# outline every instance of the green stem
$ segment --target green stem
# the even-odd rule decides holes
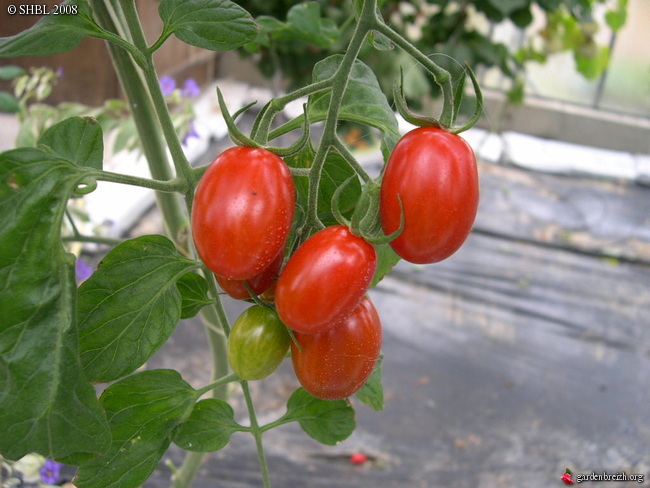
[[[262,439],[263,431],[260,427],[257,420],[255,409],[250,392],[247,381],[241,381],[242,388],[249,414],[251,425],[251,432],[255,439],[258,457],[260,464],[264,486],[264,488],[271,488],[271,484],[270,480],[268,467],[263,447]]]
[[[107,45],[119,79],[127,99],[137,128],[144,153],[152,176],[155,180],[164,181],[172,180],[174,176],[170,166],[165,145],[160,135],[161,129],[149,94],[141,77],[141,72],[136,66],[128,53],[113,44],[109,43]],[[157,191],[156,196],[157,202],[163,216],[166,232],[181,250],[187,251],[188,247],[187,239],[189,226],[189,221],[179,198],[176,194]],[[111,32],[118,32],[124,28],[115,24],[119,19],[121,12],[116,12],[109,0],[89,0],[95,16],[102,27]]]
[[[319,228],[323,226],[317,215],[318,192],[321,175],[329,149],[335,145],[338,137],[336,133],[338,118],[344,94],[347,87],[349,76],[368,32],[376,25],[375,11],[377,6],[376,0],[365,0],[363,6],[359,21],[341,63],[332,78],[332,89],[331,100],[320,142],[314,158],[309,179],[308,198],[308,211],[306,224],[307,228]]]
[[[136,186],[147,188],[162,192],[171,193],[175,192],[184,193],[187,191],[188,183],[180,178],[174,178],[170,180],[161,181],[154,179],[138,177],[124,174],[104,171],[100,171],[93,173],[97,180]]]
[[[82,242],[102,244],[111,245],[117,245],[125,241],[122,239],[98,236],[91,236],[79,234],[76,234],[72,236],[63,236],[61,241],[68,242]]]
[[[272,122],[276,114],[285,108],[288,103],[299,99],[328,89],[332,86],[333,78],[313,83],[301,88],[295,90],[281,97],[274,98],[261,114],[261,118],[255,127],[255,131],[251,134],[251,138],[257,142],[264,145],[275,137],[269,138],[270,128]]]
[[[334,146],[337,151],[359,175],[366,183],[371,181],[371,178],[368,174],[358,162],[355,157],[351,154],[347,146],[337,137],[336,137],[334,142]]]
[[[391,28],[380,19],[375,18],[375,24],[374,29],[387,37],[418,62],[433,75],[434,79],[441,89],[443,100],[443,106],[440,118],[440,124],[444,127],[448,127],[452,125],[454,108],[453,97],[453,86],[451,77],[449,72],[437,65],[429,58],[398,33]]]
[[[135,45],[141,52],[146,53],[145,58],[146,63],[143,70],[146,83],[166,141],[178,176],[182,176],[193,188],[194,178],[191,166],[186,157],[172,121],[157,75],[153,61],[153,57],[147,46],[145,35],[138,17],[134,0],[121,0],[122,5],[126,20]]]
[[[231,373],[227,375],[220,378],[197,390],[199,397],[206,393],[228,383],[239,381],[239,376],[235,373]]]

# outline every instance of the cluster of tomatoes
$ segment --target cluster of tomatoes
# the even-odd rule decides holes
[[[377,268],[377,254],[373,245],[344,225],[329,226],[311,235],[286,260],[285,251],[294,218],[296,194],[290,169],[280,157],[264,149],[239,146],[225,151],[214,160],[197,186],[192,215],[192,231],[197,252],[225,292],[237,299],[251,298],[251,291],[274,306],[253,305],[234,322],[228,343],[229,362],[241,379],[252,380],[268,377],[279,365],[289,350],[296,375],[303,387],[315,397],[323,399],[343,399],[357,392],[370,376],[379,357],[382,341],[382,329],[378,313],[366,294]],[[478,204],[478,179],[475,156],[469,145],[459,136],[438,128],[420,127],[406,134],[394,148],[381,178],[379,216],[383,230],[387,234],[403,229],[389,244],[401,258],[414,263],[436,263],[454,253],[466,239],[474,222]]]

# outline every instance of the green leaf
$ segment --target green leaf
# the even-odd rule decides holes
[[[524,8],[528,7],[530,4],[530,0],[488,0],[488,3],[494,8],[499,11],[502,15],[507,17],[512,13]]]
[[[86,177],[86,171],[39,149],[22,148],[0,154],[0,279],[3,288],[0,294],[0,410],[0,454],[10,459],[17,459],[30,452],[37,452],[49,458],[61,458],[82,453],[100,453],[106,450],[110,441],[108,426],[93,389],[84,379],[79,356],[75,307],[76,285],[74,270],[75,257],[64,250],[60,240],[60,228],[67,201],[78,183]]]
[[[85,36],[95,36],[102,31],[93,19],[91,9],[87,2],[82,0],[67,0],[63,4],[76,6],[77,13],[73,15],[45,15],[32,27],[13,36],[0,38],[0,57],[39,56],[44,56],[64,52],[75,48]]]
[[[211,452],[219,450],[227,445],[232,434],[246,429],[237,423],[234,418],[234,412],[232,408],[227,402],[216,399],[205,399],[196,403],[188,419],[180,425],[173,439],[174,443],[185,450],[200,452]]]
[[[326,225],[333,225],[338,223],[331,212],[332,198],[336,189],[352,176],[356,175],[355,170],[338,153],[330,152],[327,156],[324,165],[319,187],[317,210],[320,219]],[[339,200],[340,209],[344,216],[348,217],[351,215],[361,190],[361,184],[357,178],[348,184],[343,191]],[[298,155],[284,159],[289,166],[301,168],[309,168],[313,162],[314,152],[311,146],[307,145]],[[294,180],[299,200],[306,208],[307,204],[309,181],[307,177],[301,177],[295,176]]]
[[[16,113],[20,112],[20,107],[17,100],[13,95],[8,92],[2,91],[0,94],[0,112]]]
[[[377,285],[392,269],[401,259],[392,249],[389,244],[375,245],[377,257],[377,267],[371,285],[372,288]]]
[[[188,416],[197,397],[197,392],[186,383],[175,370],[151,370],[132,375],[108,387],[100,397],[100,402],[106,411],[112,434],[112,443],[107,453],[92,460],[79,468],[74,485],[80,488],[133,488],[141,486],[153,472],[170,444],[174,430]]]
[[[209,285],[205,278],[193,272],[189,272],[179,278],[177,282],[177,286],[181,296],[181,319],[185,319],[193,317],[205,306],[214,302],[208,295]]]
[[[627,8],[628,0],[618,0],[615,8],[608,10],[605,14],[605,21],[612,31],[615,32],[619,31],[627,22]]]
[[[343,96],[341,109],[339,115],[340,119],[363,124],[379,129],[383,134],[384,153],[390,152],[400,137],[397,119],[371,68],[360,61],[356,60],[351,72],[347,88]],[[308,109],[310,122],[325,120],[329,109],[331,98],[331,92],[322,92],[309,97]],[[317,82],[329,79],[334,75],[343,59],[343,55],[333,55],[316,64],[313,71],[313,81]]]
[[[356,395],[362,402],[377,411],[383,410],[384,406],[384,398],[382,380],[382,371],[383,355],[381,355],[370,377]]]
[[[180,319],[182,302],[180,293],[176,283],[179,278],[199,264],[180,255],[170,240],[160,234],[140,237],[123,242],[110,251],[100,263],[97,271],[78,288],[78,309],[80,352],[85,374],[91,381],[102,382],[112,381],[132,372],[147,361],[170,336]]]
[[[335,24],[331,19],[321,17],[319,2],[311,2],[305,2],[294,5],[287,14],[288,33],[284,38],[299,40],[313,44],[319,47],[326,48],[338,40],[339,35],[338,30]],[[287,31],[280,31],[278,38],[283,39],[282,33]]]
[[[355,413],[348,400],[321,400],[312,396],[303,388],[298,388],[290,397],[287,404],[287,412],[281,419],[282,423],[297,421],[305,433],[322,444],[334,445],[348,438],[356,428]]]
[[[594,80],[600,77],[608,65],[610,57],[610,51],[608,46],[598,46],[594,45],[594,53],[584,54],[579,47],[574,54],[574,58],[576,63],[576,67],[579,73],[589,80]]]
[[[257,36],[258,32],[257,26],[248,12],[236,4],[228,0],[161,0],[159,7],[159,14],[164,23],[164,30],[168,35],[173,33],[181,40],[188,44],[210,50],[217,51],[225,51],[234,49],[254,40]]]
[[[19,76],[26,74],[26,71],[22,67],[15,65],[8,65],[0,67],[0,79],[8,81],[13,79]]]
[[[101,170],[103,161],[103,136],[101,127],[93,117],[73,117],[58,123],[44,132],[38,143],[49,147],[59,156],[79,166],[84,166]]]

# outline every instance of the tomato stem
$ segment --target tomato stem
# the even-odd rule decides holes
[[[441,87],[443,102],[443,108],[439,119],[440,123],[443,127],[450,127],[453,122],[454,109],[453,92],[453,87],[450,73],[439,66],[402,36],[386,24],[381,19],[376,18],[375,29],[379,32],[384,35],[401,48],[414,59],[420,63],[425,69],[431,73],[435,81]]]
[[[270,478],[262,441],[262,436],[264,431],[259,425],[247,380],[240,382],[246,403],[251,424],[250,429],[251,433],[255,439],[258,457],[260,465],[264,486],[264,488],[271,488]]]

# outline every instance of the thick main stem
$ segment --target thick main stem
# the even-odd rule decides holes
[[[157,180],[168,181],[174,178],[168,158],[165,145],[160,135],[161,131],[150,96],[141,79],[140,72],[128,53],[121,48],[109,43],[107,45],[117,74],[129,104],[141,141],[143,152],[147,160],[152,177]],[[186,250],[187,246],[186,237],[188,233],[189,223],[182,204],[177,194],[156,192],[156,200],[163,215],[167,233],[180,248]],[[103,0],[89,0],[99,24],[105,29],[111,32],[118,32],[118,28]]]

